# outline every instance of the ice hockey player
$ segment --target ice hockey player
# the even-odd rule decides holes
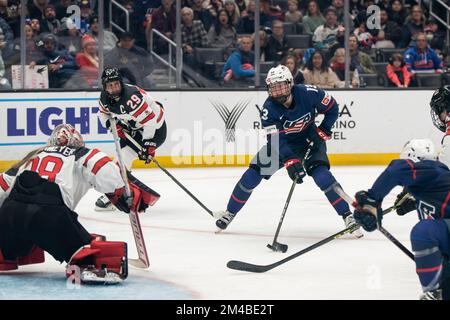
[[[266,79],[269,97],[264,103],[261,113],[262,126],[266,130],[268,142],[252,160],[250,165],[236,185],[230,197],[226,211],[221,212],[222,217],[215,222],[220,229],[225,229],[245,204],[253,191],[263,179],[268,179],[278,170],[284,166],[288,172],[290,178],[297,183],[302,183],[306,174],[311,175],[316,184],[325,194],[328,200],[336,211],[343,219],[347,227],[355,223],[348,204],[340,197],[336,193],[333,188],[338,183],[330,171],[330,165],[327,155],[326,141],[331,138],[331,129],[338,117],[338,104],[332,96],[316,86],[306,85],[294,85],[291,73],[287,67],[280,65],[270,69]],[[316,113],[324,114],[324,118],[318,128],[315,123]],[[353,234],[357,237],[363,236],[358,227]]]
[[[439,153],[439,161],[450,167],[450,145],[449,147],[450,139],[449,137],[450,133],[450,86],[446,85],[438,89],[434,92],[430,102],[430,111],[433,124],[441,131],[445,133],[441,143],[441,149]]]
[[[384,198],[395,186],[403,186],[408,194],[412,195],[415,201],[407,197],[405,201],[400,200],[395,201],[398,206],[397,213],[403,215],[410,211],[417,210],[420,221],[413,227],[410,234],[413,252],[415,257],[416,269],[423,291],[422,300],[449,299],[450,295],[450,278],[448,264],[448,257],[450,253],[450,208],[448,204],[450,199],[450,170],[446,165],[438,161],[433,143],[428,139],[415,139],[406,143],[400,155],[400,159],[393,160],[390,164],[376,180],[368,191],[360,191],[356,193],[355,198],[357,205],[354,215],[355,219],[367,231],[374,231],[382,221],[381,205]]]
[[[40,263],[44,261],[44,250],[61,262],[67,262],[66,276],[72,276],[73,271],[82,283],[93,283],[112,284],[119,283],[127,277],[127,245],[123,242],[109,241],[103,236],[91,234],[79,223],[74,209],[85,194],[92,187],[99,192],[103,193],[121,210],[125,212],[135,211],[142,212],[155,200],[142,183],[131,178],[129,184],[132,191],[132,197],[127,199],[119,167],[105,154],[99,150],[86,148],[81,135],[71,125],[61,124],[54,129],[45,147],[36,150],[6,172],[0,175],[0,271],[17,269],[19,265]]]
[[[148,162],[155,156],[156,149],[163,144],[166,138],[167,130],[164,114],[163,105],[151,97],[142,89],[137,86],[123,83],[120,71],[116,68],[107,67],[103,72],[102,77],[102,83],[103,89],[100,96],[98,117],[104,126],[110,129],[110,117],[115,118],[124,160],[127,168],[130,170],[132,161],[138,158]],[[101,196],[96,203],[96,210],[100,211],[112,210],[115,208],[105,196]]]

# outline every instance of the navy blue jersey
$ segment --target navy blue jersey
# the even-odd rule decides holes
[[[416,162],[406,159],[399,159],[393,160],[383,173],[377,179],[371,189],[368,191],[370,196],[379,201],[383,199],[395,186],[400,185],[405,187],[407,192],[411,194],[416,198],[418,205],[419,219],[450,219],[450,170],[446,165],[438,161],[426,160]]]
[[[315,119],[316,113],[326,114],[320,126],[325,130],[330,131],[338,116],[339,111],[337,102],[332,96],[316,86],[308,85],[295,85],[292,89],[293,100],[292,105],[288,108],[281,104],[276,102],[269,97],[265,102],[261,114],[262,127],[267,130],[269,142],[270,140],[270,135],[278,134],[280,143],[279,152],[282,159],[288,159],[296,157],[289,146],[306,144],[306,139],[312,134],[315,129]]]

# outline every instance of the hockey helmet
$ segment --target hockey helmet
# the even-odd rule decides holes
[[[85,144],[81,135],[74,127],[69,124],[61,124],[56,126],[51,135],[48,141],[48,146],[66,146],[72,148],[79,148],[84,146]]]
[[[102,74],[102,84],[103,90],[109,97],[113,99],[117,99],[121,97],[120,96],[123,90],[123,80],[120,72],[118,68],[112,67],[108,67],[106,68],[105,68]],[[106,90],[106,85],[108,82],[112,82],[113,81],[119,81],[119,82],[121,86],[121,90],[119,93],[111,94],[107,91]]]
[[[450,112],[450,86],[446,85],[438,89],[434,92],[432,97],[430,103],[431,110],[430,111],[433,124],[441,131],[445,132],[446,126],[444,122],[440,118],[441,113],[445,111]]]
[[[410,159],[416,162],[423,160],[437,160],[437,154],[433,142],[429,139],[412,139],[405,144],[399,158],[404,159]]]
[[[288,99],[291,94],[291,90],[294,83],[292,74],[286,66],[282,65],[278,65],[277,67],[272,67],[269,71],[266,78],[266,83],[268,91],[269,96],[274,100],[279,103],[284,104]]]

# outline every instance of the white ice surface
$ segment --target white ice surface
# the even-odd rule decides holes
[[[291,184],[285,170],[281,170],[268,181],[263,181],[253,193],[247,204],[224,233],[216,234],[215,220],[176,185],[171,179],[158,169],[134,170],[136,176],[162,195],[158,203],[140,216],[152,266],[146,271],[131,269],[129,277],[122,285],[111,287],[94,287],[75,289],[65,283],[63,266],[47,255],[45,264],[21,267],[19,271],[0,275],[0,298],[53,299],[417,299],[421,291],[413,262],[379,232],[368,233],[360,240],[347,237],[333,241],[266,273],[258,274],[229,270],[225,264],[230,260],[240,260],[257,264],[269,264],[296,252],[344,228],[343,223],[311,178],[296,187],[278,241],[290,245],[287,253],[272,252],[265,245],[271,243]],[[225,209],[232,189],[246,168],[168,169],[176,177],[213,211]],[[76,210],[80,221],[88,231],[106,235],[109,240],[126,241],[129,246],[129,257],[137,257],[128,216],[120,212],[94,212],[94,203],[99,194],[91,190],[82,200]],[[352,195],[359,190],[369,188],[384,167],[333,167],[332,171],[345,190]],[[402,218],[391,212],[384,220],[384,227],[410,249],[409,232],[418,219],[414,212]],[[384,208],[391,206],[400,189],[396,188],[385,198]]]

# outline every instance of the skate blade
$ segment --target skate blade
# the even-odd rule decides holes
[[[113,206],[109,206],[105,208],[100,207],[96,206],[95,205],[94,211],[101,212],[109,212],[107,211],[111,212],[116,210],[115,206],[111,205]]]
[[[359,239],[363,237],[365,235],[358,229],[354,231],[354,232],[347,234],[347,238],[355,239]]]
[[[120,283],[123,281],[118,274],[114,273],[110,273],[108,272],[104,277],[100,277],[95,274],[91,272],[83,272],[81,276],[81,281],[83,284],[90,285],[115,285]]]
[[[213,233],[218,234],[219,234],[223,232],[224,231],[226,230],[224,229],[217,228],[217,230]]]
[[[358,233],[354,234],[356,233],[352,233],[350,234],[354,237],[353,238],[359,239],[365,236],[364,235],[363,233]]]

